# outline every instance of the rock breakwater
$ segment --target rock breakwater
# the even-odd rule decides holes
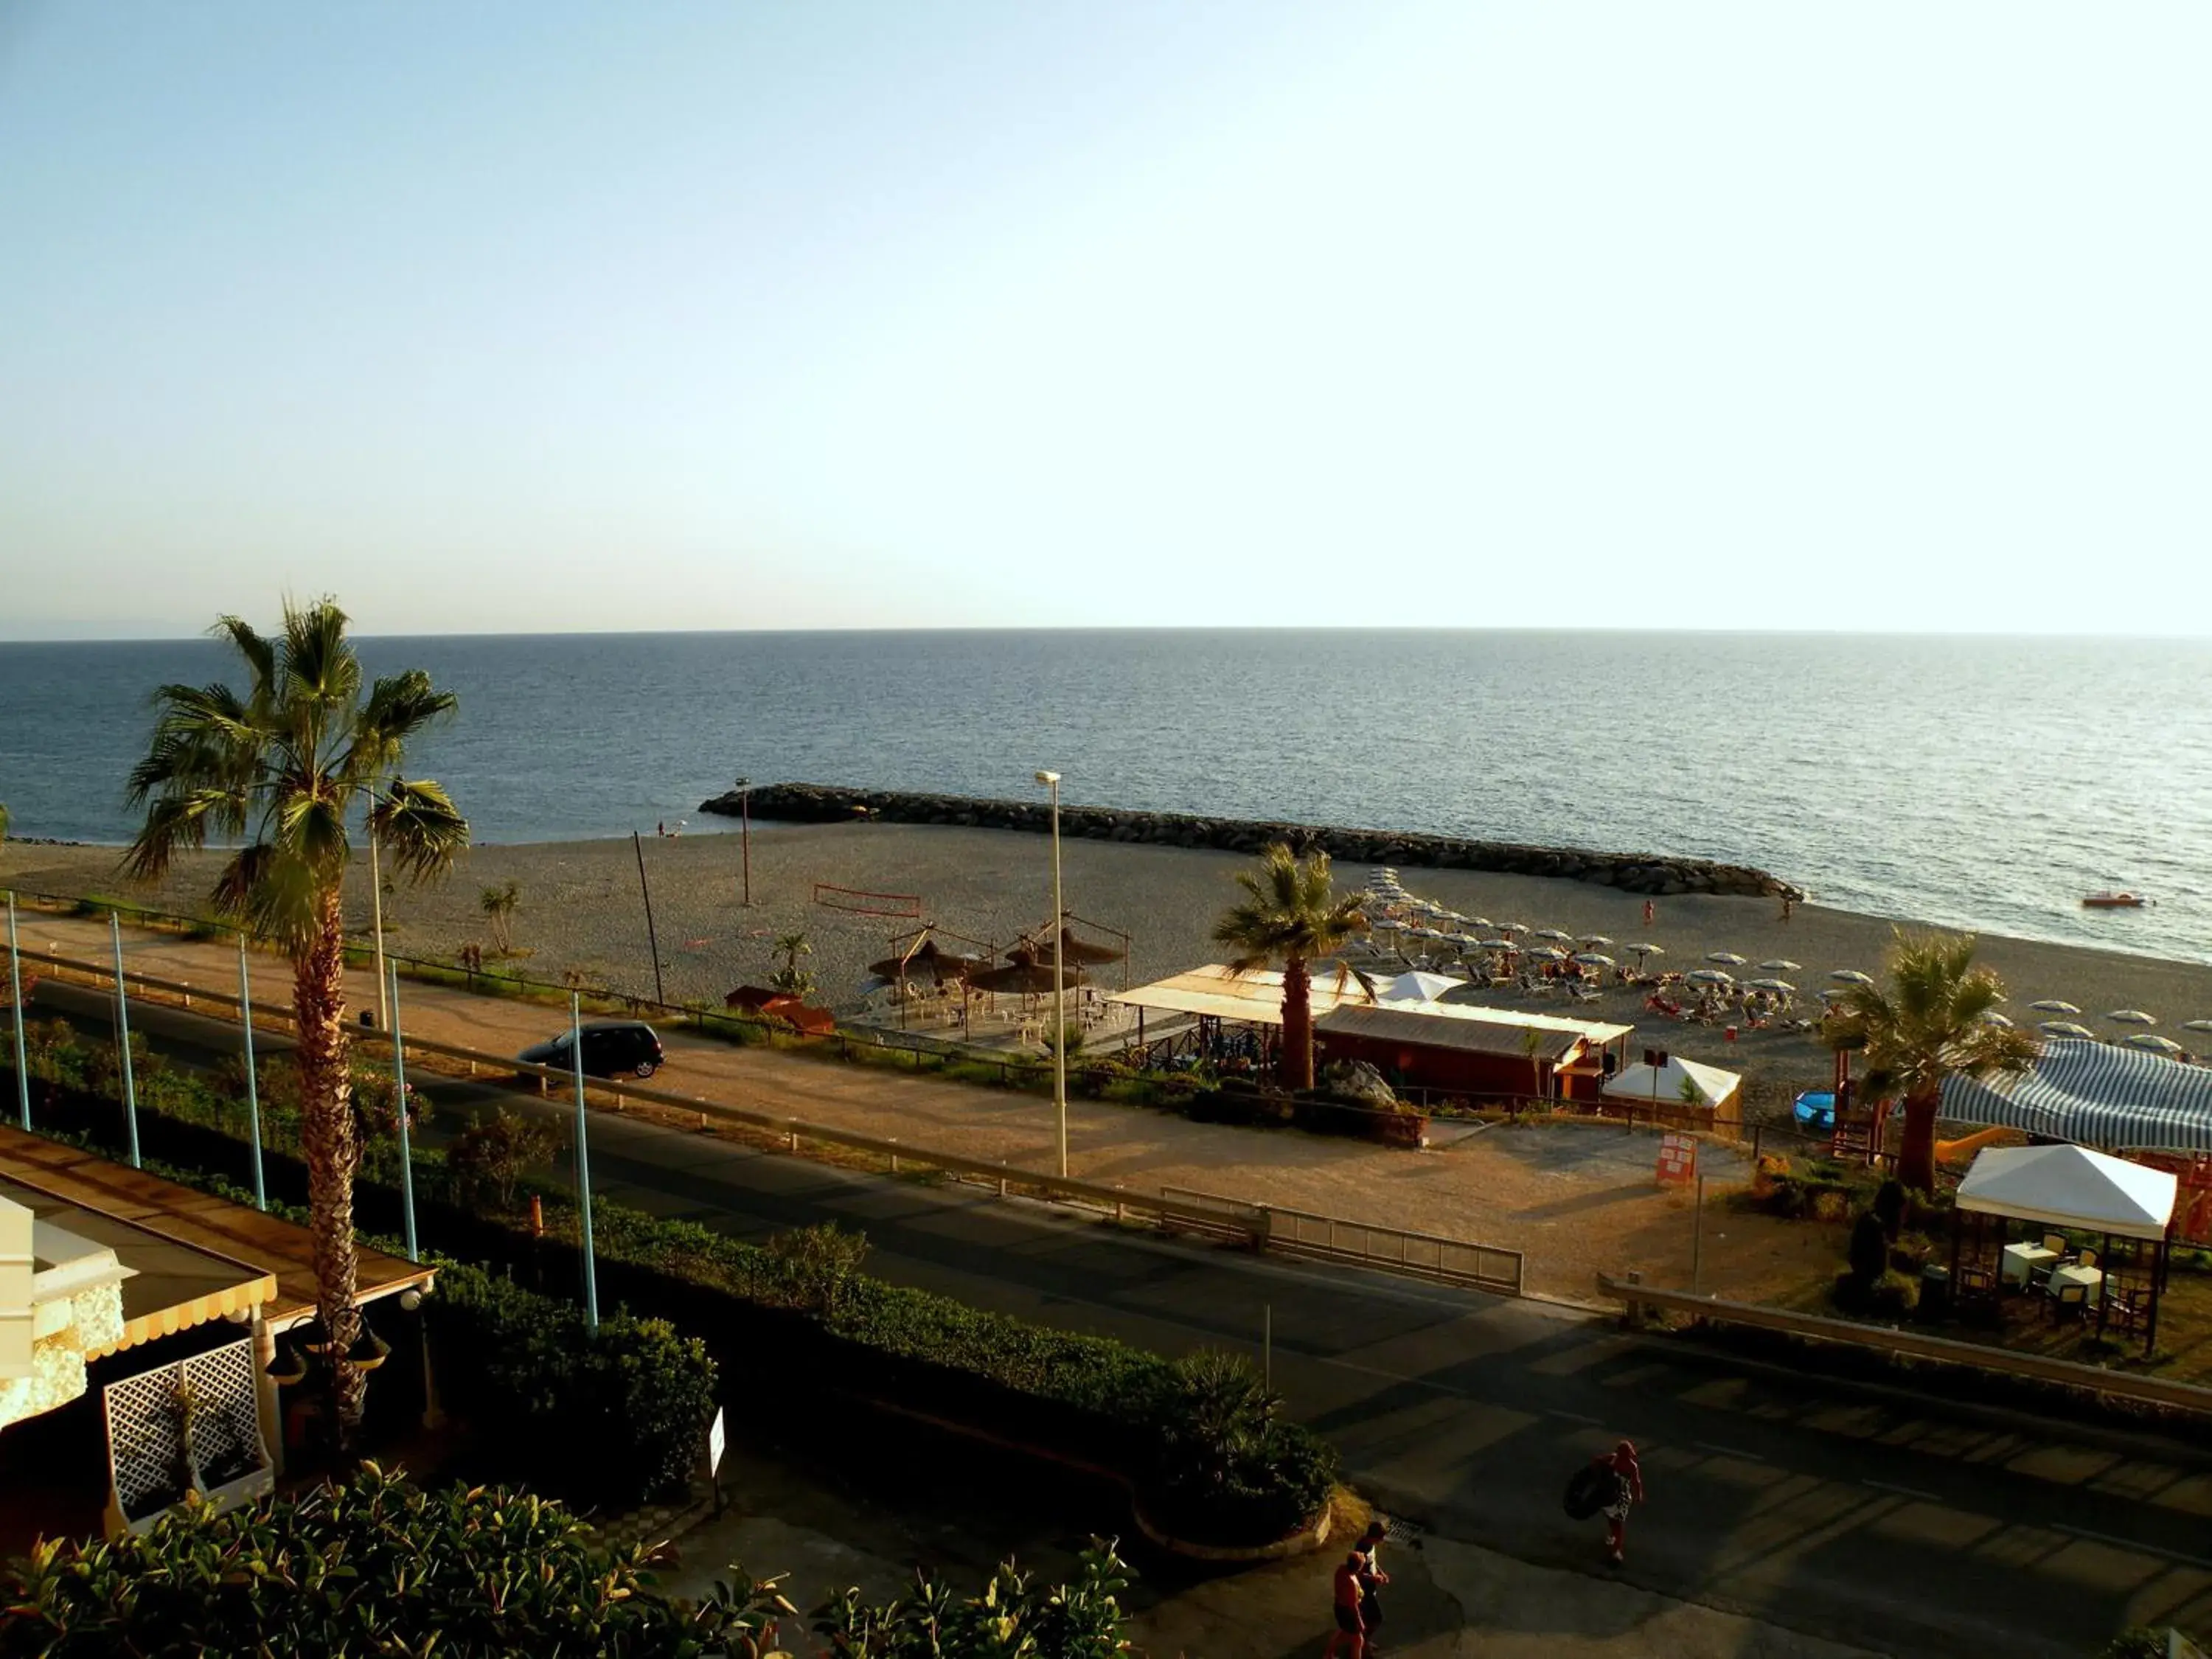
[[[1441,836],[1063,805],[1060,826],[1066,836],[1250,854],[1279,840],[1301,850],[1318,848],[1342,864],[1447,868],[1581,880],[1626,891],[1660,896],[1691,893],[1802,899],[1803,890],[1759,869],[1694,859],[1533,846]],[[865,819],[1045,833],[1051,823],[1047,803],[787,783],[756,787],[750,793],[750,811],[756,817],[789,823],[818,823]],[[741,811],[738,794],[731,792],[702,802],[699,811],[734,817]]]

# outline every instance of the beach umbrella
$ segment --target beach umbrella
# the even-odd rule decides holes
[[[1652,956],[1663,956],[1667,954],[1663,947],[1655,943],[1648,942],[1634,942],[1625,947],[1637,955],[1639,959]]]
[[[1377,981],[1374,988],[1376,999],[1382,1001],[1431,1001],[1467,981],[1443,975],[1417,970],[1401,974],[1389,980]]]
[[[1762,969],[1777,973],[1787,973],[1802,971],[1802,963],[1781,957],[1761,962],[1759,965]]]
[[[2004,1029],[2014,1029],[2014,1022],[2008,1017],[1990,1010],[1978,1016],[1978,1024]]]
[[[1732,987],[1735,982],[1733,975],[1720,969],[1698,969],[1691,971],[1684,976],[1687,982],[1705,985]]]
[[[1846,995],[1848,988],[1842,987],[1829,987],[1821,988],[1816,994],[1825,1002],[1832,1002]]]
[[[1609,968],[1617,965],[1614,958],[1601,952],[1595,951],[1587,951],[1576,955],[1572,959],[1581,965]]]
[[[1490,932],[1495,930],[1495,925],[1490,919],[1479,916],[1463,918],[1470,929],[1479,932]]]
[[[941,950],[933,939],[925,939],[921,945],[902,956],[888,957],[870,964],[868,972],[887,981],[932,978],[939,981],[963,978],[990,966],[987,960]]]
[[[1570,944],[1577,942],[1574,935],[1559,928],[1547,927],[1537,931],[1534,937],[1561,944]]]
[[[2180,1044],[2163,1036],[2150,1033],[2134,1033],[2122,1040],[2129,1046],[2174,1058],[2186,1052]]]
[[[2056,999],[2038,1000],[2029,1005],[2034,1010],[2055,1014],[2072,1016],[2081,1014],[2081,1008],[2066,1000]]]
[[[1492,938],[1478,941],[1479,948],[1487,951],[1513,952],[1520,948],[1513,939],[1507,938]]]
[[[1609,937],[1601,933],[1583,936],[1581,942],[1586,946],[1593,949],[1609,948],[1614,945],[1614,940]]]
[[[2157,1024],[2155,1018],[2148,1012],[2138,1009],[2126,1008],[2108,1012],[2104,1018],[2115,1023],[2149,1026]]]
[[[1853,985],[1871,986],[1875,982],[1871,976],[1859,970],[1849,969],[1831,970],[1828,976],[1831,980]]]
[[[1064,962],[1075,964],[1094,964],[1120,961],[1127,953],[1119,947],[1079,939],[1070,928],[1063,927],[1060,939],[1060,947]],[[1046,939],[1033,942],[1029,946],[1041,960],[1050,956],[1049,941]],[[1009,960],[1013,959],[1015,952],[1008,952]]]
[[[994,994],[1033,995],[1047,993],[1054,988],[1055,978],[1050,964],[1018,952],[1017,959],[1007,965],[968,975],[967,983],[975,990]],[[1062,988],[1072,988],[1090,983],[1089,977],[1080,968],[1069,965],[1060,982]]]
[[[2045,1036],[2056,1038],[2094,1040],[2095,1034],[2088,1029],[2076,1023],[2061,1020],[2041,1022],[2038,1029]]]
[[[1509,935],[1517,935],[1529,932],[1528,924],[1519,922],[1507,922],[1498,925],[1498,931]]]
[[[1554,962],[1565,959],[1566,953],[1556,947],[1548,945],[1529,949],[1526,953],[1532,959]]]
[[[2212,1033],[2212,1019],[2195,1019],[2183,1023],[2182,1029],[2194,1032]]]
[[[1797,988],[1794,984],[1778,978],[1761,978],[1749,981],[1748,984],[1753,988],[1777,993],[1782,994],[1794,994]]]
[[[1746,965],[1747,958],[1741,955],[1729,951],[1708,952],[1705,959],[1708,962],[1732,967]]]

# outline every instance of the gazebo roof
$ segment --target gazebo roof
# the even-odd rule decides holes
[[[1957,1208],[2136,1238],[2158,1239],[2164,1236],[2173,1209],[2178,1185],[2175,1176],[2071,1144],[2039,1146],[1985,1149],[1978,1155],[1957,1191]]]

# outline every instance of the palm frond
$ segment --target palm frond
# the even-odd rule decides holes
[[[325,598],[301,605],[287,601],[283,617],[283,695],[288,702],[297,700],[323,709],[351,709],[358,701],[362,678],[358,659],[345,636],[349,618],[332,599]]]
[[[275,694],[279,675],[275,644],[240,617],[225,614],[210,631],[213,635],[230,644],[252,672],[255,701],[263,701]]]
[[[388,774],[399,764],[407,741],[435,722],[450,717],[459,707],[456,696],[435,687],[426,672],[416,669],[377,679],[353,725],[353,737],[337,769],[347,777],[364,781]]]
[[[420,883],[447,873],[469,846],[470,827],[441,785],[433,781],[396,781],[370,811],[370,831],[412,882]]]

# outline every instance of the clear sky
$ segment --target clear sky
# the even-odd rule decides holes
[[[2212,210],[2211,6],[2187,3],[1485,4],[1474,0],[1172,0],[611,4],[0,0],[0,637],[191,633],[224,609],[269,615],[279,592],[337,592],[367,632],[956,625],[1402,623],[2212,632]]]

